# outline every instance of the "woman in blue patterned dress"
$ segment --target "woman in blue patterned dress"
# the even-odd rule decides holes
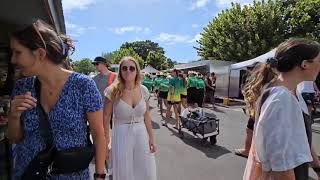
[[[64,36],[58,34],[47,24],[40,20],[27,27],[13,34],[11,41],[12,57],[11,62],[17,66],[26,78],[17,81],[16,85],[12,93],[11,107],[9,117],[8,131],[7,135],[12,142],[16,143],[15,149],[16,155],[14,158],[15,163],[14,174],[14,179],[22,179],[29,165],[46,146],[45,140],[41,134],[40,125],[37,110],[37,100],[39,100],[48,118],[53,143],[58,151],[81,147],[85,147],[88,145],[87,132],[87,121],[89,122],[90,128],[96,149],[96,174],[103,176],[106,153],[106,143],[104,135],[103,123],[102,102],[101,96],[93,80],[84,75],[63,69],[61,65],[64,60],[67,56],[69,50],[74,50],[71,40]],[[89,173],[88,168],[82,171],[65,174],[53,175],[50,179],[89,179]],[[35,84],[36,78],[40,84],[40,100],[35,98],[36,94]]]

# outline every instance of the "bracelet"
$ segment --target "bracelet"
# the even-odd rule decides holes
[[[320,172],[320,167],[313,167],[313,169],[316,173]]]
[[[106,174],[102,174],[94,173],[94,179],[98,179],[97,178],[101,179],[105,179],[106,178]]]

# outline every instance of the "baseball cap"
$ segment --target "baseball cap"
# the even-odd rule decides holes
[[[92,64],[103,63],[109,66],[110,64],[110,62],[106,59],[102,57],[96,57],[92,63]]]

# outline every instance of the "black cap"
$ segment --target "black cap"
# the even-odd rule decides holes
[[[109,61],[102,57],[97,57],[94,59],[94,63],[93,61],[92,64],[103,63],[109,66],[110,64],[110,62]]]

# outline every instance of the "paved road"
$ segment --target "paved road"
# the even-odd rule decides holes
[[[193,136],[191,132],[186,132],[184,139],[179,138],[177,132],[173,127],[174,121],[169,128],[163,127],[160,122],[161,118],[158,112],[158,107],[151,110],[154,123],[153,123],[156,142],[158,146],[158,151],[156,155],[158,175],[158,180],[235,180],[242,179],[243,172],[246,164],[246,159],[234,155],[234,149],[242,146],[244,140],[247,118],[240,108],[226,108],[220,107],[214,112],[220,120],[221,134],[217,136],[218,141],[216,146],[203,146],[200,141],[200,139]],[[314,141],[317,145],[317,150],[320,154],[320,137],[319,132],[314,134]],[[156,102],[152,101],[150,106],[156,107]],[[312,177],[316,177],[314,173],[310,171]],[[319,123],[319,131],[320,129],[320,121]]]
[[[185,136],[182,140],[178,135],[177,131],[173,128],[174,122],[172,121],[168,128],[161,126],[161,119],[153,96],[151,99],[151,112],[153,119],[153,127],[158,150],[156,154],[158,180],[238,180],[242,179],[243,172],[245,167],[246,159],[233,155],[234,149],[242,146],[244,140],[247,118],[239,107],[226,108],[222,107],[217,108],[214,112],[220,120],[220,133],[217,137],[218,143],[214,146],[209,145],[203,146],[201,143],[200,139],[193,136],[192,133],[185,131]],[[320,155],[320,121],[316,121],[314,128],[315,130],[313,134],[317,151]],[[310,170],[311,177],[315,178],[315,174]]]

